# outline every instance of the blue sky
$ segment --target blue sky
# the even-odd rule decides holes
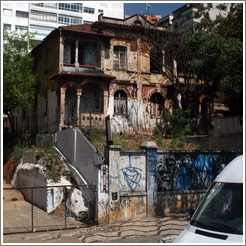
[[[150,5],[150,6],[149,10],[150,14],[158,14],[164,17],[167,15],[172,13],[172,12],[185,4],[185,2],[175,2],[177,3],[165,2],[163,1],[158,3],[158,2],[153,3],[151,1],[142,3],[140,2],[136,3],[130,3],[125,2],[124,5],[125,15],[143,14],[147,14],[146,5],[148,2]]]

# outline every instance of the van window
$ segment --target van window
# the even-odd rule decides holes
[[[208,192],[206,196],[196,212],[192,218],[191,225],[210,230],[234,234],[243,234],[243,184],[235,183],[221,183],[215,182]]]

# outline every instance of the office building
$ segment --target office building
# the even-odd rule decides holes
[[[19,32],[19,33],[27,31],[35,36],[35,39],[40,41],[44,39],[51,31],[60,26],[68,25],[89,24],[98,20],[98,15],[102,14],[106,17],[124,19],[124,4],[121,2],[101,2],[87,1],[78,3],[64,2],[57,3],[51,2],[36,2],[29,3],[25,2],[21,3],[21,2],[4,1],[2,4],[2,25],[9,30]]]

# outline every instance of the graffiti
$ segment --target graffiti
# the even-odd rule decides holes
[[[153,174],[152,175],[156,173],[156,168],[157,154],[156,150],[150,149],[148,149],[147,154],[147,158],[148,168],[149,173]]]
[[[131,155],[129,152],[129,167],[123,168],[121,170],[125,181],[132,192],[134,192],[139,185],[139,184],[142,179],[142,173],[141,175],[142,170],[140,168],[134,167],[131,166]]]
[[[113,211],[120,211],[120,202],[117,201],[115,202],[112,201],[111,203],[110,210]]]
[[[120,202],[122,208],[129,208],[131,204],[131,198],[129,197],[127,198],[120,198],[121,201]]]
[[[158,191],[173,190],[180,190],[203,189],[207,189],[212,182],[215,178],[225,166],[227,164],[234,158],[235,158],[235,154],[230,155],[212,154],[201,154],[192,153],[188,154],[166,154],[158,157],[157,172]]]

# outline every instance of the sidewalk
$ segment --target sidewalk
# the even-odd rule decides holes
[[[102,225],[70,230],[64,230],[48,232],[39,232],[19,234],[5,235],[3,237],[3,243],[160,243],[163,238],[167,242],[172,242],[188,224],[188,216],[173,214],[166,217],[161,218],[159,217],[147,217],[135,220],[107,225]]]

